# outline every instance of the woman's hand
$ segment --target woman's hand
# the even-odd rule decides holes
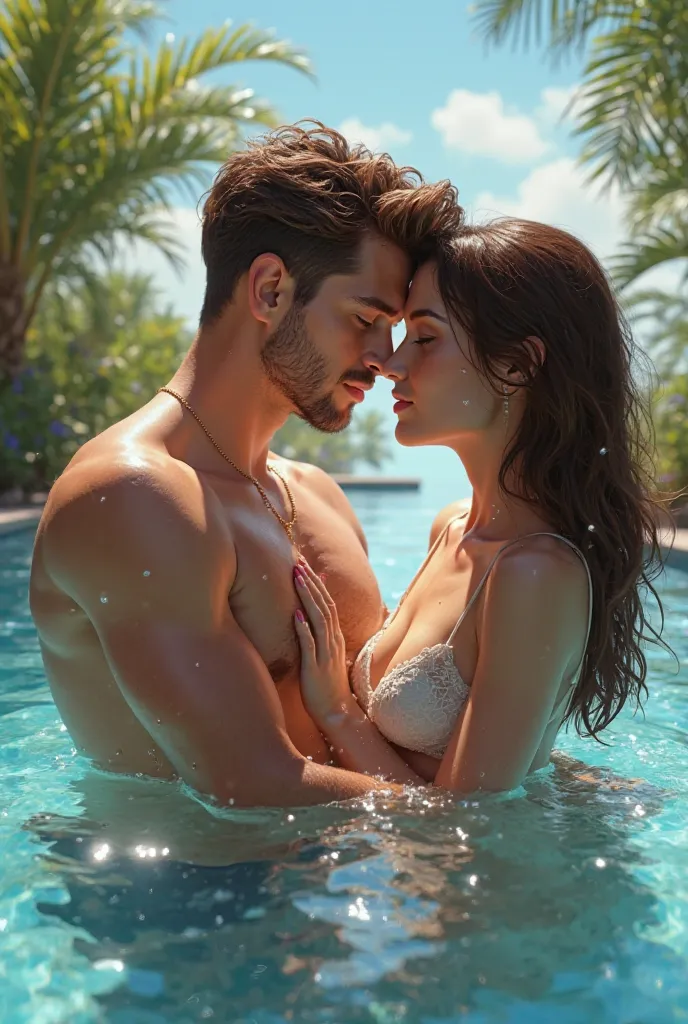
[[[296,611],[296,628],[301,650],[301,692],[307,711],[321,728],[333,719],[346,713],[353,700],[349,684],[344,639],[339,624],[336,606],[324,583],[313,571],[304,560],[300,559],[294,571],[296,591],[303,608]]]

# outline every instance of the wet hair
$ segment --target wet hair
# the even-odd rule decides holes
[[[397,166],[387,154],[374,155],[362,145],[351,146],[341,134],[315,121],[278,129],[231,156],[219,171],[203,209],[202,252],[207,271],[206,292],[200,320],[203,326],[217,319],[232,298],[238,280],[260,253],[271,252],[279,256],[296,280],[296,302],[304,304],[314,297],[323,280],[334,273],[354,273],[363,238],[374,233],[408,251],[414,266],[429,258],[437,241],[454,233],[464,220],[456,189],[446,180],[430,186],[414,168]]]
[[[514,381],[504,375],[516,366],[528,392],[521,424],[502,461],[499,480],[502,491],[533,504],[553,529],[579,546],[589,565],[593,587],[592,625],[582,671],[567,714],[581,734],[595,735],[609,725],[630,698],[639,707],[647,693],[644,642],[659,643],[664,614],[653,583],[662,567],[653,471],[653,433],[648,412],[634,376],[637,354],[629,329],[604,272],[592,253],[572,235],[544,224],[507,218],[481,226],[464,226],[442,250],[437,263],[437,283],[445,306],[471,339],[470,359],[499,395]],[[660,632],[650,624],[642,601],[651,592],[660,609]],[[540,338],[546,352],[540,366],[528,337]]]

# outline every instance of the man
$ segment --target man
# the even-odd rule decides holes
[[[208,281],[198,335],[171,384],[140,410],[84,445],[54,486],[38,531],[31,582],[31,605],[54,698],[76,746],[102,769],[184,781],[223,805],[303,805],[358,796],[383,784],[327,765],[330,752],[301,702],[292,571],[299,551],[326,580],[336,602],[351,658],[381,623],[381,599],[358,523],[344,495],[322,471],[269,455],[269,439],[293,412],[324,432],[341,430],[391,351],[391,326],[400,318],[413,266],[462,220],[455,191],[447,182],[426,187],[415,174],[361,148],[352,151],[339,134],[319,126],[285,128],[230,158],[220,171],[204,207],[202,246]]]

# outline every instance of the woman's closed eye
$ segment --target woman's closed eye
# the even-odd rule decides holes
[[[431,336],[421,336],[416,339],[413,339],[413,344],[424,345],[435,340],[435,337]]]
[[[363,328],[369,328],[373,327],[373,322],[367,321],[365,318],[358,314],[354,314],[356,319]]]

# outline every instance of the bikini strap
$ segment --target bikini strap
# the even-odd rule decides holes
[[[562,541],[579,556],[586,570],[589,591],[588,618],[585,643],[581,660],[574,676],[572,684],[558,703],[551,720],[566,700],[570,698],[572,689],[578,681],[587,649],[592,621],[593,587],[592,578],[588,564],[581,550],[569,540],[561,535],[549,532],[541,531],[508,542],[501,547],[491,561],[485,573],[463,611],[449,637],[447,644],[451,645],[454,638],[465,618],[480,594],[495,564],[504,551],[528,539],[540,536],[548,536]]]
[[[396,608],[387,621],[387,625],[391,624],[401,606],[426,567],[437,549],[453,524],[469,514],[466,512],[453,517],[449,520],[438,536],[433,544],[430,548],[424,560],[399,600]]]

